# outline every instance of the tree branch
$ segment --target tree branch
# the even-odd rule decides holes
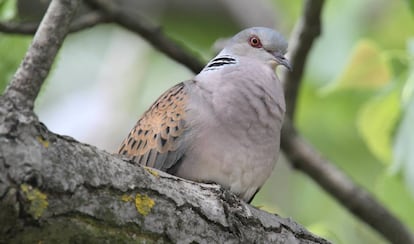
[[[70,24],[69,33],[77,32],[94,26],[103,23],[108,23],[112,21],[108,16],[96,11],[94,12],[90,12],[81,16],[75,20]],[[13,34],[32,35],[35,33],[39,26],[39,23],[29,22],[22,23],[16,22],[12,22],[0,22],[0,32]]]
[[[94,26],[99,24],[108,23],[112,22],[112,19],[108,16],[100,12],[96,12],[92,11],[79,17],[79,19],[74,20],[71,24],[69,29],[69,33],[77,32]]]
[[[40,24],[39,28],[35,35],[31,45],[22,62],[5,92],[5,96],[13,100],[17,106],[23,109],[33,109],[34,102],[44,81],[48,74],[54,59],[68,31],[70,22],[81,0],[53,0],[50,4],[46,13]]]
[[[284,84],[287,110],[286,109],[287,116],[293,120],[295,111],[298,92],[301,82],[305,67],[306,61],[315,40],[321,34],[321,14],[324,2],[324,0],[307,0],[305,3],[301,19],[297,23],[290,39],[289,44],[289,59],[293,67],[292,73],[285,70],[282,71],[282,80]]]
[[[343,173],[331,163],[323,158],[307,143],[300,138],[290,121],[286,121],[282,134],[282,149],[294,166],[306,173],[317,183],[352,213],[373,228],[387,239],[394,243],[413,243],[414,239],[408,228],[366,191],[354,183]],[[293,116],[294,108],[298,90],[305,66],[307,57],[315,38],[320,34],[320,16],[324,0],[308,0],[305,5],[304,16],[300,21],[291,42],[293,46],[291,53],[293,64],[293,72],[282,76],[285,80],[287,101],[290,107],[290,116]],[[130,30],[139,34],[157,49],[165,53],[171,58],[181,63],[197,74],[204,65],[181,48],[175,49],[175,52],[168,51],[173,47],[179,47],[174,41],[162,35],[158,28],[148,27],[138,18],[133,18],[126,10],[114,5],[111,1],[99,0],[87,0],[94,3],[94,6],[100,8],[113,17],[114,21]]]
[[[282,135],[282,148],[294,165],[310,176],[349,210],[382,234],[389,240],[396,243],[408,243],[413,242],[413,237],[406,227],[364,190],[356,185],[341,172],[312,149],[297,133],[290,122],[286,122]],[[18,104],[24,104],[20,101],[27,101],[26,106],[31,108],[45,77],[46,77],[52,62],[66,34],[71,17],[78,2],[54,0],[50,6],[46,15],[22,64],[6,92],[6,97],[19,100]],[[159,50],[196,73],[204,67],[199,61],[173,41],[165,36],[158,28],[151,27],[138,18],[136,14],[120,8],[111,1],[97,0],[89,0],[97,7],[102,9],[105,14],[121,25],[139,34]],[[292,74],[283,74],[287,85],[288,113],[293,116],[296,98],[307,56],[314,40],[319,33],[319,21],[323,0],[315,1],[309,0],[306,4],[304,16],[297,28],[295,37],[291,44],[294,48],[291,52],[294,69]],[[68,190],[72,191],[71,185],[51,178],[53,174],[42,165],[37,165],[26,174],[23,169],[11,171],[17,173],[16,178],[8,176],[0,179],[12,179],[10,186],[16,183],[23,183],[32,187],[42,187],[48,192],[53,206],[58,204],[62,199],[53,195]],[[28,153],[26,144],[21,145],[21,150],[15,150],[20,155],[13,155],[21,161],[8,164],[5,152],[11,152],[10,148],[30,137],[24,135],[12,142],[7,138],[2,137],[0,162],[8,165],[0,165],[4,169],[16,164],[19,168],[19,162],[24,162],[26,166],[33,162],[33,155],[23,155],[23,151]],[[93,177],[89,180],[91,175],[82,175],[87,171],[75,167],[77,162],[83,162],[78,158],[71,159],[75,169],[70,176],[81,174],[80,178],[85,181],[83,186],[75,179],[71,184],[86,192],[90,187],[101,186],[105,189],[109,185],[109,189],[114,188],[107,181],[100,182],[101,176]],[[48,138],[44,138],[43,133],[52,137],[51,141],[66,144],[61,148],[74,147],[71,140],[54,135],[46,130],[36,130],[19,120],[18,124],[32,132],[37,131],[41,136],[32,135],[40,144],[47,148],[50,142]],[[62,217],[67,220],[75,211],[75,217],[84,216],[90,214],[90,206],[81,205],[79,209],[71,208]],[[5,188],[2,185],[0,194],[8,199],[18,199],[18,197],[13,198],[13,194],[19,191],[23,196],[25,192],[21,189]],[[0,135],[5,135],[4,130],[20,128],[12,123],[10,119],[2,117],[0,121],[4,124],[0,128]],[[116,168],[124,168],[116,160],[105,158],[97,161],[106,162]],[[139,191],[149,192],[151,199],[162,193],[141,187]],[[100,157],[97,152],[86,146],[81,149],[82,155],[87,152]],[[50,159],[51,158],[39,158],[37,162],[61,162],[59,158]],[[128,191],[133,195],[137,194],[134,187],[128,189],[121,187],[118,193]],[[45,178],[54,182],[50,187],[41,185]],[[134,167],[127,172],[123,172],[122,175],[130,175],[139,169]],[[69,155],[79,155],[76,150],[69,150]],[[43,171],[47,174],[39,178],[37,173]],[[90,223],[91,219],[87,218],[85,223]],[[12,135],[16,136],[17,131],[12,131]],[[190,206],[189,211],[197,208]],[[32,214],[29,207],[27,214]],[[64,188],[53,188],[57,185]],[[238,216],[230,216],[232,220]],[[78,220],[69,218],[72,222]],[[11,109],[14,105],[6,106]],[[68,8],[62,11],[65,5]],[[141,182],[140,179],[133,182]],[[241,205],[235,205],[239,209]],[[279,223],[279,226],[287,226]],[[115,175],[120,174],[117,170]],[[177,211],[183,210],[179,207]]]
[[[138,34],[150,43],[155,48],[169,57],[188,68],[195,73],[198,73],[205,65],[193,56],[195,55],[190,54],[188,50],[184,50],[182,46],[178,45],[175,41],[163,34],[161,28],[153,26],[142,18],[139,16],[141,15],[132,9],[125,9],[115,1],[99,0],[86,0],[94,7],[103,11],[115,21],[118,24]]]
[[[256,209],[217,185],[197,183],[178,178],[156,170],[129,163],[89,145],[82,144],[70,138],[54,134],[36,120],[28,122],[20,112],[15,110],[10,101],[0,97],[0,158],[0,243],[198,243],[330,243],[315,236],[293,221]]]

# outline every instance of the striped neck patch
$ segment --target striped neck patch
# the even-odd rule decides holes
[[[226,55],[224,56],[219,56],[215,58],[208,63],[203,70],[204,71],[211,70],[215,70],[223,66],[235,64],[237,63],[237,60],[230,56]]]

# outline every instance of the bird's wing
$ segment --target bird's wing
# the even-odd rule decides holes
[[[185,133],[186,129],[185,116],[186,111],[187,95],[184,83],[179,83],[162,94],[158,99],[143,115],[138,121],[127,137],[122,143],[118,151],[119,154],[131,157],[134,162],[151,167],[159,169],[163,171],[168,171],[179,163],[184,154],[185,148]]]

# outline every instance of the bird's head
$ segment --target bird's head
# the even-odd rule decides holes
[[[244,30],[235,35],[227,44],[224,49],[224,51],[238,56],[252,58],[268,63],[272,68],[274,68],[279,65],[284,65],[287,69],[291,70],[291,66],[287,59],[284,56],[287,50],[287,43],[284,37],[278,32],[272,29],[263,27],[253,27]]]

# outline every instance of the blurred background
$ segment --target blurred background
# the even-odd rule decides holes
[[[414,132],[411,128],[414,122],[414,0],[343,0],[339,1],[326,1],[322,17],[323,31],[311,52],[300,93],[295,123],[305,138],[325,156],[348,174],[353,180],[367,189],[414,231]],[[164,91],[175,84],[194,76],[189,70],[155,50],[137,35],[112,24],[104,24],[68,36],[37,101],[35,109],[40,119],[52,132],[71,136],[78,140],[113,153],[145,109]],[[277,29],[288,38],[301,14],[303,1],[277,0],[217,0],[211,1],[195,0],[191,1],[177,0],[123,0],[118,3],[135,9],[151,23],[162,26],[162,30],[205,62],[215,55],[214,43],[220,38],[229,37],[247,26],[265,26]],[[381,237],[350,214],[305,175],[292,169],[282,156],[271,177],[253,201],[253,205],[285,217],[290,217],[315,233],[337,243],[386,243]],[[32,37],[0,33],[0,92],[4,89],[24,56]],[[36,21],[40,19],[48,1],[20,0],[0,0],[0,18],[4,21]]]

